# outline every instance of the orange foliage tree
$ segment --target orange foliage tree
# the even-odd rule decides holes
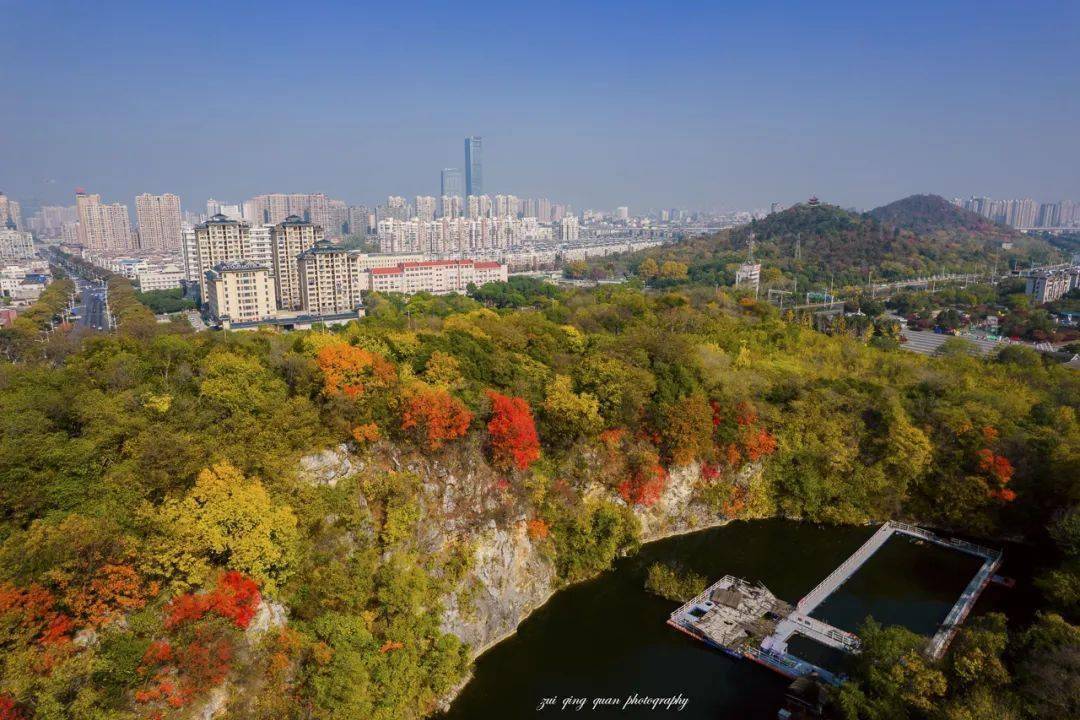
[[[94,575],[88,583],[70,596],[68,604],[74,614],[81,622],[91,625],[100,625],[115,621],[125,614],[143,608],[148,599],[157,593],[157,583],[145,583],[137,571],[128,564],[104,564]]]
[[[474,416],[464,404],[444,389],[426,386],[415,386],[406,393],[402,415],[402,430],[413,431],[419,442],[432,451],[440,449],[446,442],[465,435]]]
[[[393,364],[381,356],[368,350],[343,343],[337,343],[323,347],[317,352],[316,361],[324,376],[324,393],[331,396],[340,394],[350,398],[358,397],[369,389],[389,386],[396,377],[396,370]]]
[[[714,448],[712,439],[713,423],[713,410],[703,396],[692,395],[676,402],[665,406],[661,409],[659,418],[664,451],[673,466],[686,465],[696,460],[706,460],[712,457]]]
[[[527,532],[529,537],[534,540],[540,540],[548,537],[550,529],[548,523],[542,519],[535,518],[528,521],[527,526]]]
[[[487,394],[492,404],[492,414],[487,426],[490,436],[490,443],[493,465],[507,471],[512,468],[527,469],[540,455],[540,443],[533,416],[527,401],[519,397],[511,397],[489,390]]]
[[[1011,463],[1006,457],[997,454],[988,448],[982,448],[976,452],[979,470],[988,476],[990,487],[989,492],[990,496],[1003,502],[1010,502],[1016,499],[1016,492],[1007,487],[1014,474],[1014,469]],[[986,428],[983,433],[986,435]]]

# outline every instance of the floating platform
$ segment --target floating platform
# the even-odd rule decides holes
[[[861,643],[856,635],[809,616],[879,550],[893,534],[901,534],[982,558],[982,565],[951,609],[926,648],[927,655],[936,660],[942,656],[977,600],[1000,566],[1002,553],[961,540],[944,538],[916,526],[891,521],[883,524],[862,546],[793,606],[777,598],[764,586],[729,575],[723,577],[669,615],[668,624],[735,657],[745,657],[792,679],[815,674],[824,681],[836,685],[843,681],[843,677],[787,652],[792,635],[799,634],[828,647],[850,653],[859,653]]]

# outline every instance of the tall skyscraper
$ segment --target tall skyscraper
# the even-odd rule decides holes
[[[465,188],[463,187],[461,171],[455,168],[444,168],[440,174],[440,196],[454,196],[465,197]]]
[[[478,136],[473,136],[465,139],[464,143],[465,153],[465,172],[466,196],[483,195],[482,156],[482,138]]]
[[[160,251],[179,252],[182,246],[180,198],[173,194],[153,195],[144,193],[136,196],[136,212],[139,231],[139,248]]]

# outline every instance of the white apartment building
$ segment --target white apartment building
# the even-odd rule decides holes
[[[1027,294],[1031,296],[1036,303],[1042,304],[1056,301],[1075,288],[1080,287],[1080,267],[1075,267],[1065,270],[1042,272],[1027,278],[1026,287]]]
[[[273,273],[277,289],[277,305],[282,310],[301,310],[301,297],[297,263],[297,256],[311,248],[323,238],[323,231],[321,227],[305,221],[296,215],[292,215],[270,228],[273,264]]]
[[[205,280],[207,305],[212,318],[217,321],[244,322],[260,321],[271,317],[275,314],[274,286],[268,268],[257,263],[242,260],[218,263],[206,272]]]
[[[15,261],[28,260],[34,256],[34,247],[32,234],[28,232],[0,227],[0,263]]]
[[[136,214],[139,232],[139,248],[160,251],[179,251],[182,243],[181,224],[181,210],[179,197],[173,194],[154,195],[145,193],[136,196]]]
[[[18,202],[8,197],[2,192],[0,192],[0,229],[21,229],[23,226],[21,215],[21,208]]]

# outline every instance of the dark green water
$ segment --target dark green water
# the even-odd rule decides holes
[[[683,711],[592,709],[587,703],[582,715],[653,719],[668,713],[683,718],[775,718],[787,680],[751,662],[731,658],[670,628],[663,622],[676,605],[647,593],[643,586],[647,567],[655,561],[676,561],[714,581],[726,573],[761,581],[776,595],[793,603],[812,588],[874,532],[872,527],[823,527],[778,520],[737,523],[646,545],[637,555],[619,560],[614,569],[591,581],[563,590],[521,624],[517,633],[478,658],[475,675],[446,714],[446,720],[552,717],[574,712],[560,710],[562,699],[641,696],[666,697],[680,694],[689,700]],[[869,614],[885,624],[902,624],[920,633],[932,633],[979,565],[962,554],[893,538],[847,583],[813,614],[840,627],[854,629]],[[975,614],[1005,607],[1016,600],[992,585],[975,609]],[[557,706],[536,710],[544,698],[558,698]]]

